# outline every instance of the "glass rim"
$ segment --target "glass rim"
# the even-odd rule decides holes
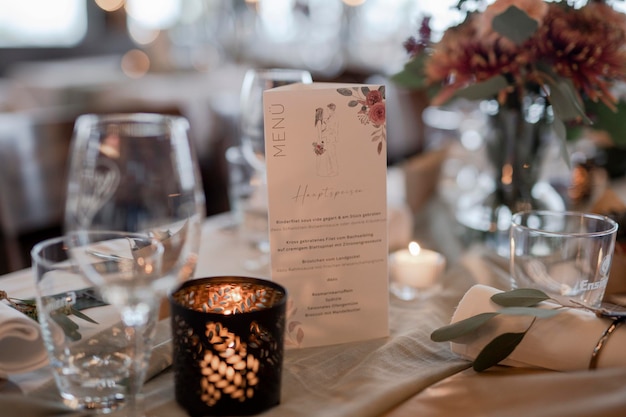
[[[173,124],[182,123],[189,125],[188,119],[185,116],[179,115],[151,112],[130,112],[128,113],[119,112],[115,113],[87,113],[79,115],[76,119],[76,124],[89,123],[95,122],[100,123],[152,123],[150,124],[167,123]]]
[[[534,210],[530,209],[514,213],[511,218],[511,229],[516,228],[543,234],[557,236],[584,236],[589,237],[610,235],[616,233],[619,227],[616,221],[605,215],[594,213],[578,211],[570,211]],[[568,218],[592,219],[607,223],[606,229],[600,231],[588,232],[564,232],[547,230],[540,228],[528,226],[521,223],[520,219],[530,214],[534,214],[541,217]]]
[[[57,236],[55,237],[48,238],[38,242],[33,246],[30,252],[31,258],[33,261],[40,265],[44,265],[49,266],[57,264],[60,261],[53,261],[43,256],[42,253],[45,248],[51,247],[60,243],[65,244],[65,248],[70,248],[67,244],[67,236]]]
[[[38,242],[33,246],[30,252],[31,259],[41,265],[52,266],[60,261],[54,261],[46,258],[41,254],[44,249],[62,243],[68,251],[77,246],[73,242],[79,242],[79,244],[92,243],[106,241],[97,239],[92,242],[89,240],[85,241],[84,237],[88,235],[91,236],[96,236],[117,237],[115,238],[125,237],[147,239],[151,241],[159,241],[147,233],[126,231],[110,230],[70,230],[64,235],[48,238]],[[163,251],[164,249],[162,244],[159,244],[159,251]],[[71,261],[72,257],[68,254],[67,258]]]

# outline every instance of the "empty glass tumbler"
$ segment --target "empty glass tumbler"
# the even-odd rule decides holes
[[[574,212],[535,211],[527,211],[514,214],[510,231],[511,248],[510,267],[512,286],[516,288],[526,287],[539,289],[563,302],[575,302],[597,307],[602,301],[609,277],[618,226],[612,219],[598,214]]]

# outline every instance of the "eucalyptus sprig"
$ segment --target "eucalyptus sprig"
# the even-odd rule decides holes
[[[496,337],[481,350],[473,362],[472,366],[475,371],[481,372],[499,363],[508,357],[521,342],[536,320],[552,317],[562,311],[562,306],[551,309],[537,307],[541,302],[552,299],[542,291],[534,289],[524,288],[495,294],[491,297],[492,301],[502,307],[498,311],[482,313],[437,329],[431,335],[431,340],[438,342],[446,342],[453,341],[461,337],[472,333],[498,315],[513,316],[528,316],[534,318],[524,332],[504,333]]]
[[[83,303],[79,306],[68,304],[50,313],[50,316],[63,330],[67,337],[73,340],[80,340],[82,337],[78,331],[79,327],[69,316],[75,316],[81,319],[94,324],[99,324],[80,310],[105,304],[99,300],[93,300],[88,303]],[[0,300],[6,300],[10,306],[36,321],[38,321],[38,311],[35,299],[22,299],[9,297],[6,291],[0,290]]]

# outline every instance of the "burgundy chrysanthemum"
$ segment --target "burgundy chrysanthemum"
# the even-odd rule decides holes
[[[497,75],[505,75],[514,83],[523,84],[522,78],[532,57],[531,52],[523,46],[517,46],[507,39],[497,35],[485,37],[477,37],[477,29],[474,22],[476,15],[472,15],[462,24],[454,28],[449,29],[434,49],[432,54],[425,67],[425,74],[431,84],[443,83],[443,89],[437,97],[433,100],[434,104],[440,104],[448,99],[457,90],[474,83],[487,80]]]
[[[571,80],[576,88],[594,101],[601,100],[611,107],[615,100],[608,90],[610,83],[616,80],[626,80],[626,15],[616,11],[604,3],[593,2],[578,10],[557,4],[551,4],[544,23],[533,38],[532,47],[540,58],[551,63],[552,67],[558,74]]]
[[[472,84],[487,80],[499,74],[507,78],[508,86],[499,93],[498,98],[502,103],[515,89],[520,93],[531,84],[542,88],[550,76],[541,67],[548,64],[558,76],[571,80],[578,93],[596,101],[600,100],[612,108],[615,101],[609,90],[614,81],[626,81],[626,15],[615,10],[603,2],[591,1],[583,7],[577,9],[562,2],[545,3],[534,0],[498,0],[483,13],[470,13],[462,24],[447,30],[440,42],[428,46],[430,53],[423,70],[428,84],[442,87],[432,104],[441,104],[449,99],[458,90]],[[491,19],[509,6],[517,6],[528,13],[540,26],[530,39],[519,45],[491,29]],[[415,51],[427,52],[421,40],[412,39],[404,46],[415,55]]]

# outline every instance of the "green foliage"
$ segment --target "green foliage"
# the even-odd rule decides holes
[[[472,366],[475,371],[480,372],[484,371],[505,359],[510,355],[523,339],[526,333],[525,331],[520,333],[505,333],[498,336],[485,346],[477,356]]]
[[[550,297],[543,292],[539,290],[527,288],[521,288],[506,292],[498,293],[492,296],[491,299],[494,303],[504,307],[528,307],[536,305],[541,302],[549,299]]]
[[[438,342],[454,341],[464,336],[469,336],[493,318],[499,315],[508,316],[528,316],[534,318],[531,324],[524,332],[516,333],[505,333],[496,337],[484,347],[473,362],[473,367],[477,372],[481,372],[499,363],[510,355],[520,343],[536,319],[546,319],[552,317],[561,312],[561,309],[549,309],[537,307],[541,302],[551,299],[548,295],[540,290],[525,288],[494,294],[490,300],[503,307],[495,312],[487,312],[479,314],[437,329],[431,333],[431,340]]]
[[[492,26],[494,30],[519,45],[520,45],[530,38],[531,38],[538,28],[538,22],[530,17],[523,11],[517,7],[512,5],[503,13],[494,17],[492,22]]]
[[[391,78],[397,85],[411,89],[425,89],[428,87],[424,71],[425,65],[428,58],[428,53],[421,53],[406,63],[402,71],[395,74]]]
[[[571,80],[560,76],[547,64],[539,61],[536,65],[543,77],[550,90],[549,100],[552,105],[556,116],[563,121],[568,121],[580,119],[589,124],[591,122],[587,116],[584,104],[581,100]]]
[[[458,91],[455,96],[457,97],[464,98],[471,100],[478,100],[491,98],[496,96],[498,92],[507,86],[508,82],[505,77],[501,75],[497,75],[487,80],[470,85]]]
[[[440,342],[451,341],[467,334],[469,334],[480,327],[492,318],[499,314],[495,312],[490,312],[488,313],[482,313],[437,329],[431,334],[431,341]]]
[[[614,111],[608,107],[603,103],[599,102],[587,101],[585,105],[588,112],[591,116],[593,124],[593,128],[598,130],[605,131],[609,133],[613,142],[617,145],[622,145],[626,144],[626,124],[624,118],[624,114],[626,114],[626,102],[621,101],[617,103],[616,107],[617,111]]]
[[[572,129],[565,129],[565,122],[578,121],[588,125],[592,124],[587,111],[596,115],[595,127],[606,130],[611,133],[617,143],[626,143],[626,124],[620,122],[621,111],[626,110],[626,104],[618,105],[618,113],[601,103],[584,103],[571,80],[556,73],[549,63],[540,61],[532,64],[528,75],[538,76],[541,81],[537,83],[543,86],[555,115],[555,131],[563,144],[561,153],[569,165],[569,156],[565,143],[571,136]],[[511,5],[507,10],[493,17],[492,26],[495,31],[520,46],[537,32],[539,23],[516,5]],[[403,70],[393,76],[392,81],[402,87],[427,91],[431,97],[436,96],[443,85],[430,85],[424,72],[431,51],[428,47],[406,62]],[[471,100],[492,99],[512,85],[512,80],[507,78],[507,74],[499,74],[487,80],[467,86],[455,92],[450,98],[465,98]],[[481,1],[459,0],[456,6],[459,10],[472,10]],[[531,77],[531,83],[537,82]]]
[[[82,336],[78,330],[79,326],[69,317],[74,316],[83,320],[95,324],[99,324],[81,311],[91,308],[105,305],[107,304],[95,296],[95,292],[91,287],[77,292],[77,299],[75,304],[62,307],[50,313],[51,318],[62,328],[67,337],[73,340],[80,340]],[[4,291],[0,291],[0,300],[7,300],[10,306],[21,312],[36,321],[38,320],[38,311],[35,299],[22,299],[12,298]]]
[[[498,313],[503,315],[512,316],[530,316],[538,318],[548,318],[552,317],[560,312],[560,310],[550,309],[544,309],[537,307],[514,306],[516,307],[507,307],[499,310]]]

